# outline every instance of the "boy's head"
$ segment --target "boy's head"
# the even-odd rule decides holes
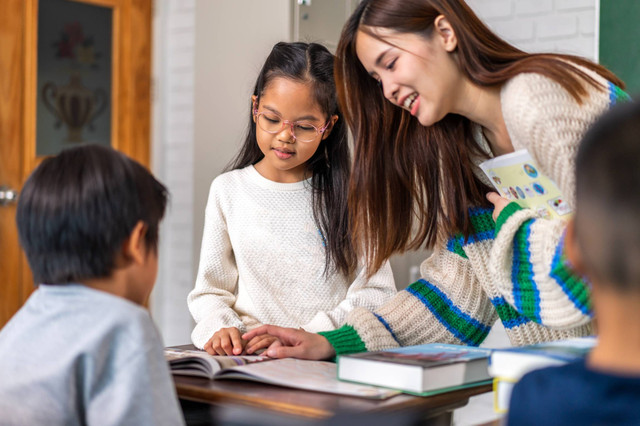
[[[75,283],[110,277],[122,252],[135,229],[142,227],[141,238],[146,252],[157,253],[159,223],[163,216],[167,200],[167,189],[142,166],[118,151],[98,145],[85,145],[76,148],[68,149],[53,157],[46,158],[33,172],[23,187],[17,206],[17,220],[20,242],[26,254],[36,283],[55,284]]]
[[[640,104],[628,103],[616,107],[602,117],[585,136],[578,152],[576,163],[577,198],[574,225],[569,244],[574,245],[577,256],[569,254],[580,269],[601,286],[606,286],[617,292],[640,291],[640,203]]]

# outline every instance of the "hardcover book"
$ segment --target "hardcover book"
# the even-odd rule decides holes
[[[523,149],[488,160],[479,165],[490,180],[498,193],[509,200],[518,203],[521,207],[534,209],[540,217],[557,218],[567,218],[571,212],[571,208],[553,180],[544,175],[528,151]]]
[[[491,350],[467,346],[434,343],[379,351],[338,356],[338,378],[341,380],[378,386],[399,390],[406,393],[421,395],[429,395],[448,391],[458,388],[490,383],[490,377],[487,370],[488,360]]]
[[[489,360],[489,373],[494,379],[494,410],[499,413],[507,412],[512,386],[525,374],[536,369],[561,365],[584,358],[595,345],[597,341],[595,337],[591,336],[536,344],[519,347],[514,347],[492,350]]]
[[[584,358],[596,344],[596,337],[590,336],[542,343],[518,347],[513,347],[501,349],[493,349],[490,357],[489,372],[492,377],[498,377],[516,381],[529,371],[550,366],[561,365]]]
[[[336,364],[330,362],[301,360],[289,358],[283,359],[273,359],[261,356],[213,356],[203,351],[197,350],[173,348],[165,348],[165,356],[174,375],[186,375],[202,377],[210,380],[235,379],[253,381],[280,386],[329,393],[375,399],[385,399],[397,394],[398,392],[371,386],[342,382],[337,379]]]

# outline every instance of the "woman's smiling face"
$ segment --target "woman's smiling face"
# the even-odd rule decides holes
[[[359,60],[370,75],[380,82],[385,97],[393,104],[405,109],[418,119],[422,125],[429,126],[437,122],[454,110],[454,97],[461,84],[462,75],[451,54],[457,46],[455,36],[445,20],[444,25],[437,19],[434,26],[440,24],[440,28],[445,28],[442,32],[434,28],[432,34],[428,39],[420,35],[412,33],[400,33],[384,28],[368,28],[375,36],[368,31],[359,30],[356,42],[356,52]]]
[[[331,128],[338,116],[334,116],[328,128],[309,142],[302,142],[295,140],[292,134],[290,125],[285,125],[279,132],[274,134],[264,131],[260,126],[256,124],[256,136],[258,145],[265,157],[255,165],[261,175],[273,181],[286,183],[297,182],[305,179],[307,171],[306,163],[315,153],[322,140],[330,134]],[[312,85],[282,77],[275,77],[268,83],[259,99],[254,96],[255,110],[277,116],[282,120],[287,120],[291,122],[303,122],[311,124],[317,128],[322,128],[329,119],[315,100]]]

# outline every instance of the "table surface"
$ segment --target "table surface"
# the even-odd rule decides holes
[[[342,412],[364,413],[379,412],[391,412],[399,410],[416,410],[429,416],[437,416],[463,406],[468,402],[469,397],[492,391],[492,384],[487,384],[426,397],[401,394],[382,400],[369,399],[296,389],[242,380],[209,380],[204,378],[173,375],[178,395],[182,399],[219,405],[229,404],[264,409],[274,412],[310,418],[327,418]]]

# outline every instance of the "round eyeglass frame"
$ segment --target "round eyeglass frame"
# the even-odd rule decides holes
[[[285,127],[285,126],[289,125],[290,133],[295,141],[299,141],[305,143],[313,142],[318,135],[322,135],[330,125],[330,120],[327,121],[323,126],[319,128],[312,124],[307,122],[293,121],[285,120],[278,116],[282,121],[281,127],[276,131],[270,131],[265,129],[258,124],[260,116],[268,112],[259,112],[258,109],[254,109],[253,113],[256,120],[256,125],[260,127],[264,131],[271,134],[277,134],[281,132]],[[312,139],[308,140],[302,140],[298,138],[295,134],[294,129],[294,125],[301,123],[313,127],[316,133],[316,134]],[[273,113],[271,114],[278,115]]]

